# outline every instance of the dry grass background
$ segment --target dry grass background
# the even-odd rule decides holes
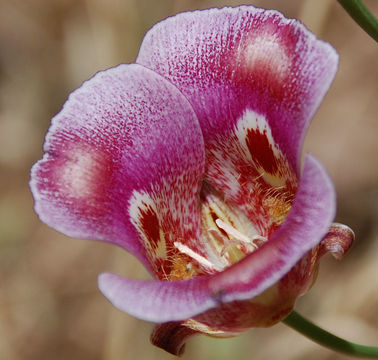
[[[29,168],[42,154],[41,145],[51,117],[58,112],[70,91],[99,70],[134,60],[144,34],[155,22],[180,11],[228,5],[239,5],[242,1],[204,0],[0,0],[0,330],[0,360],[79,359],[83,360],[168,359],[174,358],[149,344],[149,333],[152,325],[135,319],[114,309],[97,290],[97,274],[103,271],[114,271],[130,277],[145,278],[147,274],[130,255],[105,244],[68,238],[41,224],[32,210],[33,202],[28,188]],[[299,18],[320,37],[332,43],[340,54],[340,68],[334,83],[312,125],[306,141],[306,148],[314,153],[325,163],[337,186],[339,198],[338,220],[353,227],[357,235],[357,241],[350,254],[339,263],[330,258],[324,259],[317,284],[305,297],[299,300],[297,308],[309,318],[340,335],[364,343],[378,343],[378,120],[378,49],[376,43],[360,30],[334,0],[256,0],[248,3],[267,8],[276,8],[288,16]],[[280,323],[271,329],[254,329],[237,338],[222,340],[199,337],[190,341],[183,359],[211,360],[234,359],[297,359],[348,359],[313,344]],[[367,5],[378,15],[378,0],[366,0]]]

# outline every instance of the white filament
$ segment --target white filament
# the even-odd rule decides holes
[[[245,235],[230,225],[218,218],[215,221],[218,227],[223,230],[237,240],[248,244],[253,244],[256,248],[258,247],[254,244],[253,243],[250,238],[249,238]]]
[[[205,267],[214,270],[220,271],[224,268],[220,268],[216,266],[204,257],[198,254],[191,249],[187,246],[179,242],[174,242],[174,246],[182,253],[187,255],[195,260],[200,264]]]

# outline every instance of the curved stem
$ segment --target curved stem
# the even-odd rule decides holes
[[[378,20],[360,0],[337,0],[340,4],[348,13],[360,26],[367,33],[376,41],[378,42]]]
[[[360,345],[344,340],[320,328],[304,318],[299,314],[293,311],[282,321],[287,325],[313,341],[323,346],[338,352],[362,358],[367,358],[378,359],[378,347]]]

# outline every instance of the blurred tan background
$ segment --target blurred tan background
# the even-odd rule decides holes
[[[67,238],[42,224],[33,212],[33,202],[28,187],[29,169],[42,155],[42,144],[52,116],[58,112],[70,92],[100,69],[134,61],[144,33],[157,21],[181,11],[227,5],[239,5],[242,1],[194,0],[0,0],[0,360],[36,360],[75,359],[88,360],[153,359],[174,359],[169,355],[149,344],[149,332],[153,325],[135,319],[114,309],[97,290],[97,274],[103,271],[113,271],[135,278],[146,278],[146,272],[132,257],[116,248],[100,243]],[[306,148],[317,155],[329,169],[338,189],[339,203],[338,221],[349,224],[356,231],[357,241],[349,255],[341,263],[327,257],[323,260],[318,282],[308,295],[298,301],[297,309],[309,318],[337,334],[358,342],[378,345],[378,85],[378,46],[349,17],[334,0],[258,0],[244,3],[281,10],[287,17],[299,18],[320,37],[332,43],[340,54],[340,68],[332,87],[314,120],[307,137]],[[190,341],[183,359],[209,360],[332,359],[348,359],[317,346],[283,325],[267,329],[254,329],[237,338],[219,341],[201,336]],[[378,15],[378,0],[366,0],[367,5]]]

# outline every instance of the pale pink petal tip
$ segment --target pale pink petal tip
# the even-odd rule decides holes
[[[144,281],[128,279],[118,275],[110,273],[104,273],[99,275],[98,282],[99,289],[108,300],[118,309],[142,320],[158,323],[183,320],[217,306],[217,301],[213,297],[207,285],[206,277],[197,278],[184,281]]]

